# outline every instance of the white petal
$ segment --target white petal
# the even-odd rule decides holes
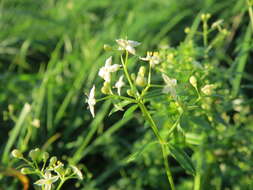
[[[110,56],[110,57],[106,59],[105,63],[105,67],[107,67],[111,65],[112,61],[112,56]]]
[[[39,179],[41,180],[37,180],[34,184],[39,185],[41,186],[46,184],[47,183],[47,179]]]
[[[90,98],[94,98],[95,96],[95,86],[94,84],[90,92],[89,97]]]
[[[141,43],[136,41],[130,40],[128,40],[128,44],[133,47],[135,47],[141,44]]]
[[[72,168],[74,172],[79,178],[80,179],[82,180],[83,178],[83,176],[80,170],[75,166],[71,165]]]
[[[121,65],[117,64],[113,64],[115,65],[111,65],[109,69],[109,72],[115,72],[120,69]]]
[[[135,51],[134,47],[133,47],[129,45],[127,45],[126,48],[127,51],[132,54],[135,55],[136,51]]]

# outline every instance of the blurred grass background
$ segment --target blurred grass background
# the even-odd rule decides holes
[[[0,154],[4,155],[2,161],[2,167],[12,166],[13,162],[9,160],[9,151],[15,147],[27,151],[33,148],[40,147],[57,156],[75,163],[81,163],[87,167],[87,176],[93,174],[93,178],[88,178],[76,189],[108,189],[113,190],[113,183],[119,183],[122,189],[165,189],[168,185],[162,171],[162,161],[158,159],[158,167],[142,168],[130,163],[129,170],[134,172],[131,178],[127,177],[123,162],[126,156],[132,152],[133,145],[144,137],[149,141],[150,135],[145,128],[141,128],[143,121],[134,115],[126,119],[121,119],[120,114],[107,117],[111,102],[100,104],[97,109],[97,116],[93,121],[86,107],[84,92],[88,92],[92,84],[102,83],[97,76],[97,72],[109,54],[103,51],[103,44],[113,44],[115,39],[124,37],[141,42],[140,51],[155,50],[161,45],[168,45],[175,46],[185,39],[184,28],[193,24],[199,22],[199,14],[208,12],[212,14],[212,20],[224,19],[225,25],[231,29],[231,35],[224,48],[219,48],[217,62],[231,71],[230,81],[235,90],[235,96],[242,94],[248,98],[252,98],[253,69],[251,52],[252,48],[252,33],[246,0],[145,0],[122,0],[118,1],[108,0],[97,0],[93,1],[85,0],[1,0],[0,5],[0,114],[1,129],[0,148]],[[4,189],[20,189],[20,185],[14,177],[1,177],[0,187]],[[21,118],[19,114],[26,102],[32,105],[32,110]],[[36,128],[30,124],[33,119],[40,119],[40,128]],[[233,80],[236,72],[244,73],[241,85],[241,79]],[[184,173],[176,178],[179,185],[184,179]],[[65,185],[65,190],[70,188],[71,182]],[[145,175],[146,170],[152,170],[147,173],[153,175]]]

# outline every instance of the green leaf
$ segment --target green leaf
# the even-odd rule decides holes
[[[127,163],[131,162],[135,160],[140,156],[144,153],[143,152],[149,148],[151,148],[149,147],[155,144],[156,144],[160,143],[157,141],[153,141],[144,145],[137,151],[128,156],[128,158],[126,160]]]
[[[127,118],[138,108],[138,105],[134,105],[129,108],[128,109],[124,114],[123,117],[124,118],[122,119]]]
[[[186,143],[194,145],[201,145],[203,141],[203,136],[199,134],[193,133],[186,133],[185,135],[186,139]]]
[[[110,111],[109,116],[118,111],[123,111],[123,108],[133,102],[126,100],[123,101],[116,104],[114,104],[114,108]]]
[[[174,158],[178,161],[183,168],[190,173],[190,174],[195,175],[195,168],[192,162],[190,157],[186,154],[186,152],[178,147],[175,146],[170,144],[168,147],[169,147],[170,152]]]

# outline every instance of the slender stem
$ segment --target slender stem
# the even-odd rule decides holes
[[[124,61],[122,56],[121,55],[121,60],[123,67],[123,69],[129,84],[132,90],[134,91],[135,89],[130,77],[127,69],[128,54],[127,50],[126,53],[125,61]]]
[[[208,32],[208,27],[207,22],[208,21],[204,20],[203,25],[203,36],[204,46],[206,47],[208,43],[208,38],[207,40]]]
[[[247,0],[248,6],[248,10],[250,18],[252,29],[253,32],[253,14],[252,5],[253,3],[251,2],[249,1],[251,0]]]
[[[165,142],[160,135],[158,131],[158,129],[152,117],[148,111],[145,106],[142,102],[139,102],[138,104],[142,112],[148,121],[154,133],[159,141],[159,143],[161,146],[164,162],[164,164],[167,176],[170,184],[171,190],[175,190],[175,187],[171,171],[170,170],[168,159],[168,154],[166,144]]]
[[[65,181],[66,180],[62,179],[59,184],[56,190],[60,190]]]

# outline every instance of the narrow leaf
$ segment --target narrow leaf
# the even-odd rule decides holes
[[[137,151],[133,153],[129,156],[128,157],[126,160],[127,163],[131,162],[135,160],[140,156],[142,155],[145,150],[146,150],[151,146],[155,144],[158,144],[158,141],[153,141],[144,145]]]
[[[128,118],[138,107],[138,105],[134,105],[132,106],[124,113],[123,118]]]
[[[190,157],[189,157],[185,151],[175,146],[170,144],[169,147],[170,152],[172,155],[186,171],[188,171],[190,174],[195,175],[195,168],[192,162]]]

